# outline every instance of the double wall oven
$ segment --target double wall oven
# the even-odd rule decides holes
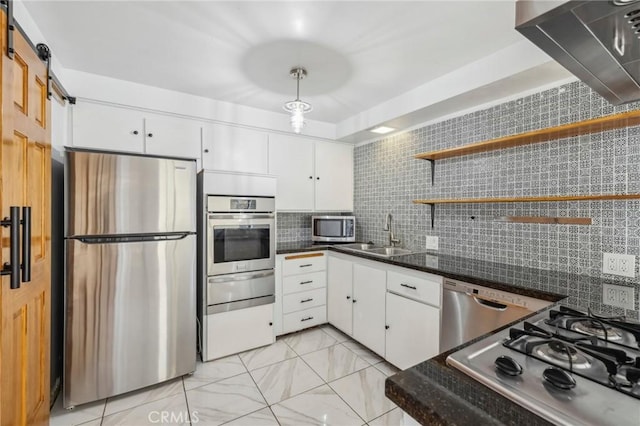
[[[275,300],[275,198],[268,196],[223,196],[206,194],[206,185],[200,196],[199,207],[202,216],[200,221],[199,290],[198,314],[201,326],[201,353],[204,362],[272,343],[274,339],[273,326],[273,308]]]
[[[207,265],[207,314],[225,312],[275,302],[275,278],[274,274],[275,260],[275,198],[268,197],[207,196],[207,220],[206,233]]]

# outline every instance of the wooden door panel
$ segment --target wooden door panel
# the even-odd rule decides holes
[[[26,423],[26,410],[23,403],[26,402],[27,385],[26,376],[28,358],[24,356],[25,348],[27,345],[26,339],[27,335],[27,309],[24,305],[12,312],[3,312],[3,317],[7,318],[12,324],[8,334],[3,337],[3,345],[7,345],[9,349],[8,353],[3,351],[2,365],[12,365],[13,369],[9,372],[5,368],[3,372],[2,415],[2,425],[10,424],[4,419],[14,419],[17,425]]]
[[[3,276],[0,283],[1,322],[0,343],[0,425],[44,425],[48,423],[49,404],[50,312],[50,138],[50,105],[46,95],[46,67],[19,32],[14,30],[14,46],[16,53],[13,60],[6,56],[6,16],[0,12],[2,96],[2,142],[0,146],[0,196],[2,217],[9,216],[9,206],[30,206],[32,210],[31,268],[31,282],[21,283],[20,289],[9,289],[10,276]],[[9,233],[7,228],[0,228],[2,235],[2,258],[0,264],[9,261]]]
[[[49,376],[44,376],[40,373],[44,371],[49,372],[48,319],[49,312],[47,300],[47,291],[42,291],[24,304],[27,308],[27,343],[22,358],[27,360],[26,364],[27,368],[25,372],[27,393],[26,402],[27,424],[34,424],[42,421],[43,413],[48,413],[49,409],[48,403],[49,385]]]
[[[48,212],[47,200],[49,187],[48,182],[48,175],[44,175],[47,168],[47,162],[50,157],[50,152],[45,144],[30,141],[27,146],[27,188],[26,192],[27,198],[26,205],[32,207],[31,217],[32,229],[31,241],[32,247],[32,260],[34,264],[45,258],[46,254],[47,234],[46,226],[48,219],[44,214],[45,209]]]
[[[34,93],[30,94],[30,97],[35,100],[31,104],[33,109],[31,113],[35,120],[41,127],[45,128],[47,124],[46,122],[47,96],[47,88],[45,84],[36,74],[34,83],[31,87]]]
[[[28,67],[26,63],[19,54],[16,53],[14,57],[14,64],[15,66],[13,71],[14,79],[13,90],[14,101],[16,109],[22,112],[26,112],[28,108]]]

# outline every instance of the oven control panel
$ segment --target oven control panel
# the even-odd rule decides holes
[[[261,197],[239,196],[219,196],[209,195],[207,198],[207,212],[226,213],[235,213],[239,212],[252,213],[270,213],[275,211],[275,197]]]

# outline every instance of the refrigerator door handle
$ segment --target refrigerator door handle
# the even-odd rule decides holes
[[[181,233],[156,235],[140,235],[118,236],[91,236],[71,237],[71,239],[76,239],[81,242],[87,244],[112,244],[131,243],[148,242],[171,241],[181,240],[195,233],[189,232],[185,232]]]

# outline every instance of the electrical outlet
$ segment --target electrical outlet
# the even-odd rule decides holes
[[[603,253],[603,273],[635,278],[635,255],[620,254],[612,253]]]
[[[438,250],[439,246],[439,237],[435,236],[426,236],[426,249],[433,250]]]
[[[609,305],[621,308],[633,310],[635,309],[635,296],[633,287],[628,287],[604,283],[603,286],[603,302]]]

